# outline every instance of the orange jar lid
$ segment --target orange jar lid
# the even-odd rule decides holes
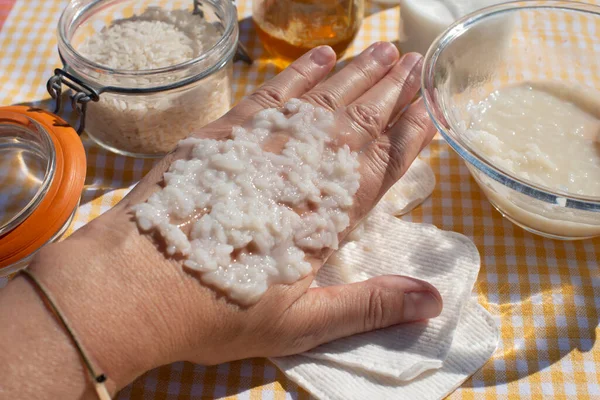
[[[61,118],[44,110],[25,106],[0,107],[0,277],[15,264],[34,253],[61,232],[70,219],[79,203],[85,180],[86,166],[85,148],[75,130]]]

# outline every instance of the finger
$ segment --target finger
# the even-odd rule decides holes
[[[349,145],[352,150],[359,150],[373,140],[378,138],[406,107],[412,100],[420,89],[420,83],[423,57],[417,53],[410,53],[403,56],[399,62],[374,86],[346,108],[344,114],[348,124],[356,134],[343,136],[345,144]]]
[[[381,276],[360,283],[311,289],[290,308],[286,314],[284,324],[294,344],[288,354],[306,351],[319,345],[344,337],[387,327],[407,322],[422,320],[437,317],[441,312],[443,303],[439,292],[429,283],[411,278],[398,276]]]
[[[229,123],[241,123],[261,110],[267,108],[275,108],[283,106],[285,102],[292,98],[299,98],[325,78],[332,69],[336,61],[335,52],[328,46],[320,46],[308,52],[301,57],[276,76],[264,84],[250,95],[241,100],[226,116]]]
[[[379,192],[364,194],[357,197],[362,201],[367,201],[361,207],[369,210],[374,203],[395,183],[400,179],[421,151],[432,139],[436,131],[434,126],[427,112],[422,97],[412,105],[408,109],[402,116],[387,132],[378,139],[372,142],[369,146],[360,156],[361,168],[366,168],[368,172],[362,172],[371,180],[381,182]]]
[[[381,80],[397,61],[399,56],[397,48],[392,44],[388,42],[379,42],[372,45],[355,58],[351,63],[346,66],[340,71],[304,95],[303,99],[332,111],[336,110],[340,107],[351,103],[379,81]]]

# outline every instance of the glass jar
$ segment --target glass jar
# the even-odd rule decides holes
[[[76,132],[64,120],[43,110],[24,106],[0,107],[0,277],[5,277],[27,266],[34,254],[46,244],[58,240],[68,228],[78,206],[85,179],[86,167],[85,150]]]
[[[322,45],[330,45],[339,57],[345,52],[353,40],[361,26],[364,15],[364,0],[253,0],[253,18],[258,35],[266,49],[273,55],[287,62],[291,62],[313,48]]]
[[[236,8],[231,1],[207,0],[203,1],[131,0],[79,0],[70,2],[60,17],[58,29],[58,48],[64,67],[55,71],[55,76],[49,81],[48,88],[53,98],[60,99],[61,86],[65,85],[74,90],[73,102],[82,119],[79,131],[84,129],[91,138],[102,147],[119,154],[138,157],[161,157],[173,149],[179,141],[195,130],[217,119],[230,109],[232,101],[232,60],[236,52],[239,33]],[[79,51],[91,35],[129,18],[151,18],[157,10],[160,17],[162,12],[176,13],[185,12],[207,22],[216,29],[220,36],[213,45],[204,50],[195,58],[164,67],[152,69],[114,69],[90,60]],[[166,54],[170,46],[162,46]]]

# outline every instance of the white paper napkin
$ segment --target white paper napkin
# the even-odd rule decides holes
[[[440,369],[430,371],[409,382],[403,382],[371,373],[367,373],[347,368],[333,362],[308,358],[302,355],[271,359],[285,375],[320,400],[371,400],[404,399],[415,400],[442,399],[451,393],[484,364],[494,354],[498,341],[498,331],[491,317],[475,300],[471,300],[464,309],[447,357]]]
[[[377,276],[391,274],[400,274],[428,281],[438,289],[444,301],[444,307],[440,316],[423,323],[415,323],[402,325],[341,339],[324,345],[305,353],[306,357],[327,360],[350,367],[405,381],[413,379],[425,371],[440,367],[447,356],[460,315],[469,298],[479,270],[480,260],[478,250],[469,239],[456,233],[443,231],[431,225],[406,222],[377,210],[366,222],[364,233],[360,240],[348,243],[336,253],[319,273],[315,281],[317,286],[328,286],[345,283],[362,281]]]
[[[436,184],[436,178],[434,173],[430,166],[425,162],[416,158],[409,168],[400,180],[388,190],[375,209],[397,216],[406,214],[419,205],[430,196],[434,189]]]

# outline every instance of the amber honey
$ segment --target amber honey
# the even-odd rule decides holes
[[[267,51],[275,57],[285,62],[290,62],[296,59],[309,50],[320,45],[328,45],[332,47],[338,56],[342,55],[350,45],[359,30],[364,14],[364,5],[362,0],[295,0],[291,1],[283,0],[255,1],[253,17],[258,35]]]

